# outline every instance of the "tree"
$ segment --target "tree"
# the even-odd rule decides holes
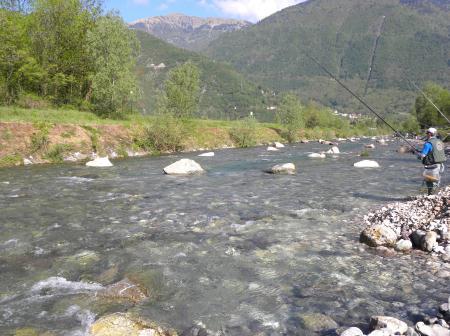
[[[173,114],[174,116],[183,118],[190,117],[197,111],[199,102],[200,84],[200,72],[197,66],[190,62],[187,62],[178,66],[170,71],[164,85],[166,100],[166,108],[168,112]]]
[[[134,69],[137,56],[139,53],[139,43],[134,32],[128,29],[126,25],[120,17],[110,14],[99,19],[93,30],[88,33],[87,39],[88,51],[94,66],[94,73],[90,78],[90,93],[95,112],[103,116],[122,116],[136,97],[138,90]]]
[[[441,115],[433,105],[421,94],[416,98],[415,107],[415,112],[418,121],[422,127],[437,126],[443,125],[448,126],[448,122]],[[450,91],[436,84],[430,82],[426,84],[423,90],[426,96],[450,119]]]
[[[280,123],[286,127],[286,138],[289,142],[293,142],[297,140],[297,133],[299,129],[305,126],[303,115],[302,116],[303,107],[299,99],[296,95],[292,93],[288,93],[282,98],[277,114],[277,118]]]
[[[32,52],[40,66],[44,69],[46,76],[41,82],[40,89],[41,95],[49,97],[57,104],[75,103],[88,93],[88,79],[93,71],[92,64],[86,45],[87,32],[93,29],[100,13],[99,2],[82,0],[34,0],[30,16],[29,33],[31,39]]]

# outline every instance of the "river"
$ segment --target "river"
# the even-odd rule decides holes
[[[311,143],[292,145],[278,152],[267,152],[265,148],[218,150],[213,158],[197,158],[195,153],[116,161],[113,168],[98,169],[75,165],[52,165],[0,169],[0,335],[14,335],[15,330],[26,327],[66,336],[86,335],[90,325],[95,318],[111,312],[128,311],[180,330],[200,322],[213,331],[222,331],[227,335],[301,335],[300,315],[310,313],[320,313],[331,316],[340,326],[365,325],[372,314],[392,315],[412,323],[422,314],[434,309],[450,295],[450,289],[445,280],[433,277],[426,258],[414,254],[387,258],[358,243],[363,215],[371,209],[418,193],[421,183],[421,163],[412,155],[395,153],[398,143],[374,149],[369,157],[381,163],[381,169],[357,169],[352,167],[363,144],[345,143],[340,146],[342,154],[324,159],[309,159],[306,153],[329,149],[323,145]],[[98,289],[131,274],[140,277],[150,289],[151,298],[137,305],[97,300],[94,294]],[[193,158],[207,170],[207,174],[191,177],[163,176],[162,168],[181,158]],[[299,173],[291,176],[265,174],[263,170],[284,162],[295,162]]]

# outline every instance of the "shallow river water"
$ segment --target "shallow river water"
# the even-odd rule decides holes
[[[75,165],[34,166],[0,170],[0,335],[13,335],[18,328],[31,327],[43,332],[50,331],[55,335],[86,335],[92,320],[107,313],[126,310],[181,331],[200,322],[210,330],[221,331],[226,335],[304,335],[299,322],[301,314],[320,313],[331,316],[340,326],[362,325],[374,314],[393,315],[411,322],[438,306],[450,295],[450,289],[445,280],[434,277],[424,257],[406,255],[387,259],[358,243],[362,216],[371,209],[419,193],[421,166],[413,155],[395,153],[398,144],[377,148],[369,157],[378,161],[383,168],[358,170],[352,167],[363,144],[346,143],[339,146],[343,154],[325,159],[308,159],[306,153],[328,149],[320,144],[294,145],[274,154],[262,148],[219,150],[214,158],[197,158],[195,153],[117,161],[112,168],[98,169]],[[151,299],[137,305],[101,301],[94,296],[99,288],[131,275],[141,278],[149,289]],[[191,177],[175,177],[162,175],[162,168],[182,157],[193,158],[207,170],[207,174]],[[275,163],[295,162],[299,172],[293,176],[270,175],[262,172]]]

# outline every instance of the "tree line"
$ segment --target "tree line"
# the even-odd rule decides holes
[[[134,33],[129,30],[121,18],[114,13],[104,13],[100,0],[0,0],[0,77],[0,104],[15,104],[21,100],[44,101],[56,106],[69,105],[81,110],[91,110],[102,116],[112,116],[123,113],[129,109],[130,104],[137,99],[138,87],[134,72],[136,59],[139,52],[139,43]]]

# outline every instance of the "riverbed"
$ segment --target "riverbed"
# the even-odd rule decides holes
[[[371,209],[419,193],[421,185],[421,164],[412,154],[396,154],[399,142],[371,150],[370,159],[380,162],[380,169],[357,169],[352,166],[363,149],[363,143],[345,143],[340,146],[341,154],[321,159],[308,158],[307,153],[329,149],[317,143],[291,145],[278,152],[269,152],[264,148],[218,150],[215,157],[200,157],[193,153],[115,161],[112,168],[97,169],[76,165],[53,165],[0,169],[0,335],[13,335],[16,329],[31,327],[42,332],[51,331],[55,335],[84,336],[95,318],[111,312],[128,311],[181,331],[197,323],[228,335],[301,335],[301,316],[312,312],[330,316],[341,326],[362,325],[374,314],[390,315],[412,322],[436,307],[450,295],[448,283],[432,274],[428,258],[418,255],[381,256],[358,242],[363,216]],[[94,295],[97,290],[130,274],[145,280],[152,298],[136,305],[120,302],[101,302]],[[181,158],[193,158],[208,171],[204,175],[188,177],[164,176],[161,169]],[[274,164],[294,162],[298,171],[296,175],[271,175],[263,172]],[[448,185],[449,179],[445,172],[443,182]]]

